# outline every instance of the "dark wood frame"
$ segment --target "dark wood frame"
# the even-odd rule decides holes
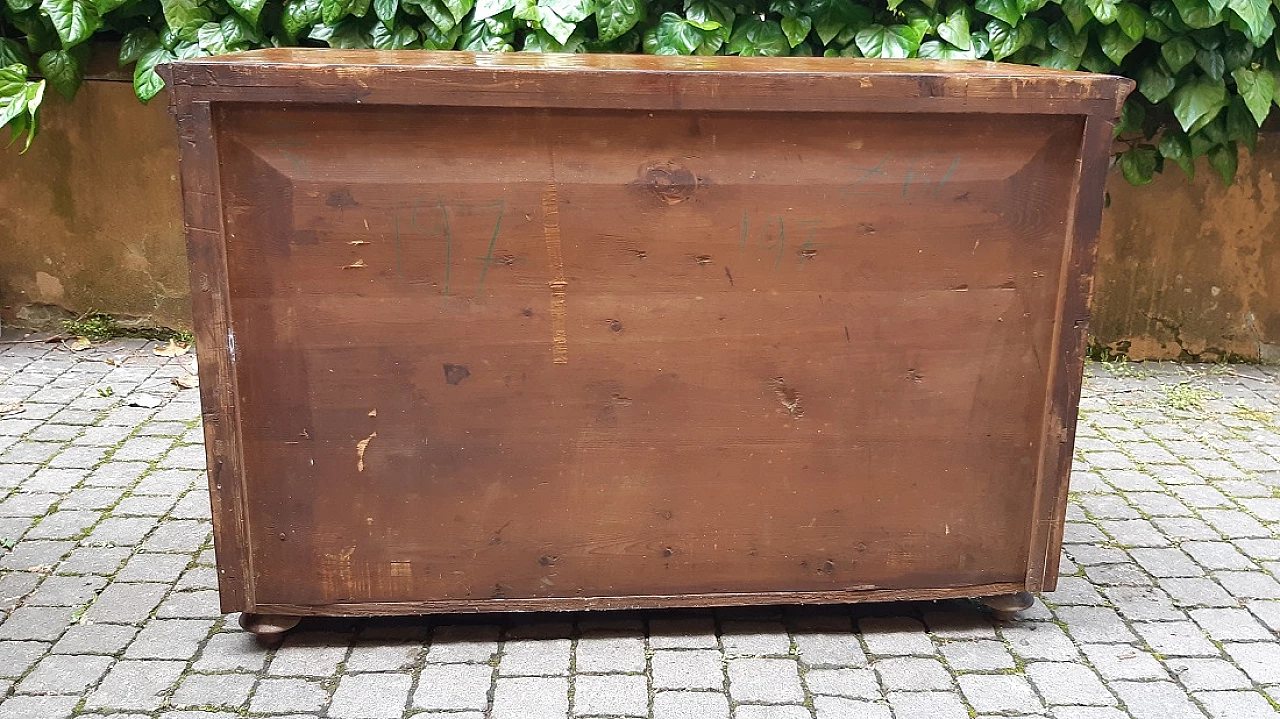
[[[222,610],[267,615],[351,615],[632,608],[985,597],[1015,597],[992,605],[1005,614],[1029,604],[1027,593],[1055,588],[1088,326],[1094,262],[1114,118],[1133,83],[1122,78],[987,63],[786,58],[595,56],[303,50],[281,49],[179,62],[163,68],[180,134],[182,183]],[[238,414],[235,338],[231,326],[214,105],[223,102],[417,105],[654,110],[731,110],[757,112],[909,112],[1073,115],[1085,118],[1065,249],[1043,434],[1058,441],[1042,443],[1035,490],[1037,520],[1033,525],[1025,583],[926,589],[571,598],[488,599],[311,605],[259,603],[255,597]],[[263,627],[246,624],[268,634],[289,628],[290,620]]]

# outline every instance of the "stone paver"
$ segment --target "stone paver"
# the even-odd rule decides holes
[[[1276,719],[1280,688],[1280,369],[1248,366],[1088,365],[1059,586],[1015,623],[997,623],[968,600],[855,607],[726,609],[713,611],[305,622],[278,648],[262,648],[218,610],[197,397],[167,380],[189,370],[192,357],[159,358],[141,341],[123,341],[75,354],[37,343],[0,343],[0,396],[24,401],[24,411],[0,419],[0,719],[572,719],[576,717],[640,717],[646,719],[977,719]],[[1201,408],[1170,407],[1167,388],[1186,383],[1208,397]],[[158,409],[126,406],[135,389],[161,399]],[[128,358],[118,367],[102,362],[108,355]]]

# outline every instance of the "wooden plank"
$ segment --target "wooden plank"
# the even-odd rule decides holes
[[[942,588],[901,590],[879,590],[871,589],[846,591],[719,594],[642,595],[623,597],[606,597],[470,600],[465,602],[447,601],[378,602],[374,603],[337,603],[322,605],[287,604],[258,604],[252,610],[259,613],[292,616],[364,616],[453,613],[632,610],[668,608],[698,608],[728,606],[752,606],[790,604],[822,604],[894,601],[922,601],[1004,595],[1022,590],[1021,583],[997,583]]]
[[[246,476],[241,453],[241,427],[236,395],[234,334],[229,317],[234,290],[229,284],[221,222],[221,194],[218,183],[219,169],[213,113],[210,103],[193,99],[189,93],[178,90],[170,95],[179,130],[181,181],[183,192],[192,302],[193,306],[208,477],[212,507],[221,609],[225,612],[242,611],[253,603],[251,562],[244,496]]]
[[[1087,119],[1081,145],[1078,178],[1069,201],[1074,209],[1072,227],[1067,239],[1053,360],[1055,364],[1047,394],[1044,430],[1046,439],[1043,446],[1037,490],[1036,522],[1033,526],[1027,582],[1030,591],[1053,591],[1057,583],[1084,362],[1086,355],[1095,263],[1114,122],[1111,117],[1094,116]]]
[[[643,607],[957,597],[1051,588],[1056,577],[1110,123],[1131,83],[1124,79],[993,65],[796,59],[587,57],[272,50],[170,67],[183,144],[184,184],[224,609],[293,615]]]
[[[272,482],[255,485],[249,523],[270,540],[254,547],[260,601],[322,603],[417,596],[445,599],[633,594],[651,585],[695,594],[713,587],[734,594],[905,581],[902,588],[1009,581],[1024,575],[1033,472],[1022,447],[1038,446],[1038,388],[1044,387],[1062,251],[1066,195],[1081,122],[1072,118],[1033,119],[1010,131],[988,116],[948,120],[954,137],[914,150],[937,120],[902,116],[892,123],[831,117],[592,113],[346,111],[239,108],[224,127],[229,278],[240,291],[231,312],[241,341],[240,397],[247,467]],[[449,144],[394,141],[401,128],[426,123],[424,137],[459,137]],[[358,164],[333,151],[358,129],[367,142]],[[920,217],[952,217],[957,236],[932,236]],[[513,256],[513,273],[490,272],[489,245]],[[554,186],[555,251],[548,251],[548,186]],[[562,323],[554,318],[556,282],[566,286]],[[946,454],[914,452],[920,441],[946,442]],[[963,158],[953,152],[978,137],[985,152]],[[734,504],[745,486],[756,499],[749,507]],[[466,570],[446,565],[468,555]]]
[[[888,62],[838,58],[659,58],[640,56],[436,53],[424,52],[417,58],[376,51],[277,49],[172,64],[173,83],[200,87],[204,99],[261,102],[427,105],[473,107],[610,107],[619,109],[802,112],[991,112],[1003,114],[1114,114],[1132,82],[1124,78],[985,63]]]

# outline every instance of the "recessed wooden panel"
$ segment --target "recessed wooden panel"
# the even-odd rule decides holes
[[[1018,581],[1025,573],[1044,391],[1066,231],[1066,206],[1082,123],[1078,118],[1028,117],[957,116],[928,146],[920,140],[939,120],[893,114],[854,117],[570,111],[230,107],[221,115],[230,279],[242,292],[233,302],[247,471],[272,480],[249,490],[249,532],[277,538],[254,547],[258,599],[272,603],[812,590]]]
[[[465,106],[383,94],[392,86],[368,81],[369,105],[265,102],[217,102],[207,142],[216,141],[219,220],[227,298],[224,360],[234,377],[234,445],[240,468],[236,542],[247,550],[242,608],[415,610],[577,600],[618,607],[632,598],[878,597],[1052,584],[1061,514],[1078,383],[1078,358],[1096,201],[1078,218],[1084,156],[1098,154],[1099,123],[1086,112],[927,112],[821,112],[610,107],[582,101]],[[699,82],[751,83],[705,70]],[[251,61],[233,79],[262,71]]]

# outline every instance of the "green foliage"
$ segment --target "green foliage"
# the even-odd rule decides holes
[[[132,67],[136,94],[146,102],[164,87],[155,66],[174,60],[269,46],[563,52],[639,52],[674,55],[737,55],[963,59],[988,59],[1066,69],[1123,74],[1139,82],[1117,129],[1122,148],[1117,163],[1128,181],[1145,185],[1170,162],[1191,175],[1200,156],[1229,183],[1234,176],[1241,144],[1252,149],[1258,129],[1276,103],[1280,54],[1276,34],[1280,0],[0,0],[0,123],[24,149],[34,136],[46,84],[67,98],[73,97],[85,71],[87,42],[94,38],[120,40],[120,67]]]
[[[174,340],[180,342],[192,342],[191,333],[162,327],[146,326],[122,325],[111,315],[101,312],[91,311],[73,320],[63,320],[62,326],[65,333],[70,336],[81,337],[97,342],[117,338],[135,338],[160,341]]]

